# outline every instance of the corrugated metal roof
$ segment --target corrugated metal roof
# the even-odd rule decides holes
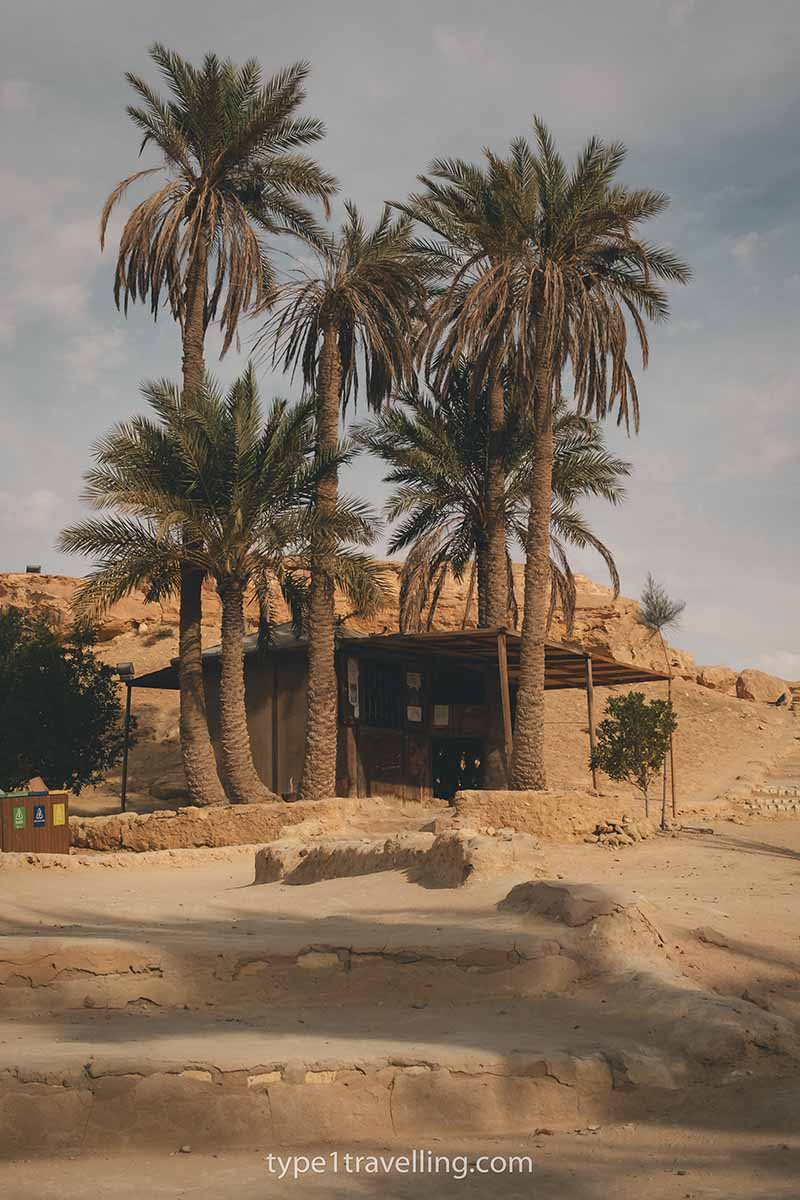
[[[357,654],[368,653],[392,657],[445,659],[466,666],[480,666],[496,658],[498,634],[505,632],[509,673],[512,680],[518,677],[521,637],[516,631],[497,629],[478,629],[444,632],[438,631],[416,634],[383,634],[365,635],[341,624],[337,629],[337,640],[347,640],[349,650]],[[619,661],[575,646],[547,642],[545,654],[546,689],[550,690],[586,687],[586,658],[591,657],[594,686],[608,686],[665,680],[667,676],[640,666]],[[296,635],[290,622],[273,628],[269,653],[282,653],[305,649],[308,640],[306,634]],[[136,679],[133,687],[178,689],[177,658],[169,666]],[[245,637],[245,654],[252,655],[258,651],[258,635],[252,634]],[[214,661],[220,658],[221,646],[215,645],[203,651],[203,660]]]

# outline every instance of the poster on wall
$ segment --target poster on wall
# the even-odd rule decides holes
[[[347,688],[348,700],[355,718],[359,718],[359,664],[357,658],[349,658],[347,662]]]

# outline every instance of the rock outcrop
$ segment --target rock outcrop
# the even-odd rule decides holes
[[[788,684],[784,680],[755,669],[746,669],[740,673],[736,681],[736,693],[739,698],[752,701],[775,701],[781,694],[789,692]]]
[[[725,666],[705,666],[700,669],[697,679],[698,684],[711,690],[717,691],[727,695],[736,696],[737,678],[736,672]]]

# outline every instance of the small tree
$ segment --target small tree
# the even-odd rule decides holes
[[[39,774],[50,788],[79,792],[83,786],[98,784],[122,756],[124,739],[119,694],[112,669],[98,661],[92,649],[94,634],[88,629],[77,628],[62,638],[46,615],[30,615],[11,606],[0,614],[0,788],[7,791],[21,787],[32,777]]]
[[[610,697],[606,707],[607,715],[597,729],[596,747],[591,759],[592,767],[602,769],[613,781],[625,781],[633,783],[643,795],[646,815],[649,815],[649,786],[661,768],[677,723],[671,702],[657,699],[648,702],[642,692],[631,692],[624,695]]]
[[[650,631],[651,635],[659,638],[668,678],[668,701],[672,704],[672,666],[665,638],[665,632],[677,628],[686,603],[671,598],[663,586],[656,582],[652,575],[648,573],[646,584],[641,596],[638,619],[639,623]],[[669,768],[673,819],[677,814],[677,807],[674,762],[674,751],[672,738],[670,735],[669,754]],[[663,777],[662,808],[662,828],[666,823],[666,780],[667,772],[665,758]]]

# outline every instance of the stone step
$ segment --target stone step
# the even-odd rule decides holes
[[[354,1015],[303,1009],[270,1014],[259,1021],[187,1014],[156,1018],[140,1014],[79,1014],[49,1030],[23,1021],[0,1025],[0,1155],[19,1156],[114,1149],[195,1146],[270,1148],[361,1140],[482,1134],[493,1136],[528,1133],[538,1126],[571,1127],[603,1097],[610,1100],[614,1088],[677,1087],[683,1066],[636,1044],[620,1030],[607,1036],[604,1050],[584,1004],[551,1002],[532,1013],[529,1005],[473,1006],[457,1014],[449,1009],[384,1013],[372,1006]]]
[[[458,1004],[492,996],[518,998],[563,993],[580,975],[579,961],[557,939],[557,927],[546,936],[531,936],[507,930],[460,942],[442,936],[436,944],[422,941],[418,933],[406,944],[388,934],[379,942],[367,939],[357,944],[318,943],[274,946],[252,938],[231,940],[222,948],[218,941],[182,949],[132,941],[77,936],[60,940],[17,936],[0,937],[0,1006],[6,1012],[60,1012],[74,1010],[212,1010],[237,1014],[287,1006],[359,1005],[368,994],[378,1005],[425,1003],[434,991],[440,1003]]]
[[[623,1004],[601,1006],[597,993],[548,999],[385,1009],[380,1006],[272,1009],[254,1017],[207,1013],[89,1012],[62,1015],[57,1021],[5,1020],[0,1023],[0,1158],[192,1145],[224,1149],[239,1147],[273,1150],[299,1145],[350,1144],[355,1140],[421,1139],[420,1145],[447,1136],[530,1134],[537,1127],[565,1128],[623,1111],[628,1119],[659,1096],[675,1102],[692,1081],[732,1083],[730,1012],[720,1013],[719,996],[703,1003],[681,996],[665,1011],[648,1012],[646,1041],[631,1031],[631,1012],[649,1000],[626,980]],[[699,1039],[695,1063],[677,1036]],[[755,1021],[773,1021],[754,1008]],[[758,1041],[772,1038],[759,1027]]]

